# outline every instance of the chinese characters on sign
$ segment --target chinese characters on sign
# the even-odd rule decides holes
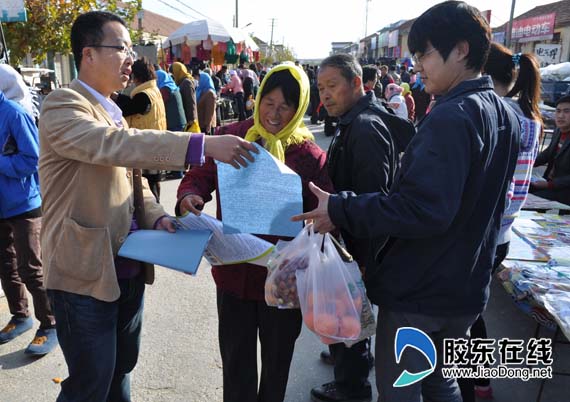
[[[511,38],[520,42],[527,42],[545,39],[551,39],[553,35],[556,16],[556,13],[552,13],[535,17],[514,21],[512,27]]]
[[[552,377],[552,366],[553,362],[552,339],[548,338],[532,338],[527,341],[516,339],[503,338],[498,340],[492,339],[444,339],[443,346],[443,365],[446,367],[442,370],[444,378],[517,378],[525,381],[534,378],[547,379]]]
[[[555,64],[560,62],[561,45],[551,44],[537,44],[535,48],[535,54],[539,60],[540,64],[540,67],[544,67],[551,64]]]

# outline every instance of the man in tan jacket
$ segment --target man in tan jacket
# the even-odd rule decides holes
[[[119,109],[109,98],[112,93],[125,87],[129,78],[134,56],[125,22],[114,14],[103,12],[89,12],[78,17],[73,25],[71,35],[72,48],[79,75],[68,89],[57,89],[44,100],[40,122],[40,180],[43,198],[43,226],[41,236],[46,286],[56,319],[58,337],[69,371],[69,377],[63,382],[58,401],[130,401],[129,374],[136,364],[139,348],[145,282],[152,283],[154,274],[153,266],[117,257],[117,251],[129,233],[140,228],[174,231],[173,223],[143,182],[138,168],[180,170],[186,165],[202,163],[205,155],[233,165],[238,168],[253,160],[248,150],[255,150],[251,144],[233,136],[209,137],[199,134],[129,129]]]

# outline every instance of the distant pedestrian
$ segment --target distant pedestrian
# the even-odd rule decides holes
[[[187,123],[188,130],[194,132],[198,132],[199,130],[198,115],[196,97],[196,84],[192,76],[188,71],[185,65],[179,62],[176,62],[171,65],[172,72],[176,85],[178,85],[182,99],[183,106]]]
[[[402,90],[403,88],[402,95],[405,100],[408,115],[407,118],[413,122],[415,121],[415,102],[413,97],[412,97],[410,88],[409,84],[405,82],[401,84]]]
[[[387,65],[382,65],[380,68],[380,83],[381,83],[384,90],[385,90],[390,83],[394,83],[395,82],[393,78],[388,74],[389,69]],[[383,96],[384,98],[384,93]]]
[[[33,301],[35,316],[41,324],[33,340],[26,349],[27,354],[44,355],[50,352],[58,343],[55,321],[44,285],[40,241],[40,233],[42,221],[40,188],[38,175],[39,142],[37,128],[31,116],[16,102],[7,99],[0,90],[0,143],[2,147],[0,157],[0,280],[12,317],[8,323],[0,332],[0,344],[8,342],[32,328],[33,324],[26,294],[26,290],[30,292]]]
[[[213,81],[210,75],[207,72],[196,69],[193,72],[193,77],[197,83],[196,92],[196,97],[198,112],[198,119],[201,133],[212,134],[212,130],[216,127],[216,104],[217,96]]]
[[[408,116],[408,112],[406,102],[403,96],[402,97],[403,88],[396,84],[392,83],[387,86],[384,93],[386,99],[389,107],[394,111],[396,115],[407,120]]]
[[[224,87],[229,90],[230,90],[234,97],[236,104],[237,111],[238,115],[238,120],[242,121],[246,119],[245,104],[244,94],[244,90],[242,81],[235,70],[230,70],[230,79],[229,83]]]

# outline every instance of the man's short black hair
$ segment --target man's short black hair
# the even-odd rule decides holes
[[[486,61],[490,46],[491,38],[491,31],[489,25],[476,8],[460,1],[445,1],[430,8],[415,20],[411,28],[408,38],[408,48],[413,55],[417,52],[425,53],[428,41],[436,48],[445,62],[453,49],[460,41],[466,41],[469,45],[469,51],[466,67],[479,72]]]
[[[377,78],[378,76],[378,68],[374,65],[367,65],[361,68],[363,72],[362,75],[362,81],[365,83],[369,81],[371,81]]]
[[[570,103],[570,95],[567,95],[563,96],[557,100],[555,106],[557,106],[561,103]]]
[[[124,20],[118,16],[109,12],[101,11],[91,11],[77,17],[72,26],[71,33],[71,45],[76,67],[79,72],[82,59],[82,49],[88,45],[100,45],[104,39],[103,28],[104,25],[109,22],[119,22],[126,28],[127,26]]]
[[[352,83],[353,79],[357,76],[362,78],[362,67],[354,56],[347,54],[338,54],[327,57],[321,63],[319,68],[322,69],[325,67],[333,67],[338,69],[341,71],[341,75],[347,80]]]
[[[132,74],[134,79],[136,79],[142,83],[155,79],[156,79],[155,69],[148,59],[146,57],[142,57],[134,62],[132,66]]]

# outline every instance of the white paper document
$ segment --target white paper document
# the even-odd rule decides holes
[[[218,193],[223,214],[223,227],[224,233],[251,233],[295,237],[302,229],[302,222],[291,222],[291,217],[302,213],[303,204],[302,193],[302,185],[300,176],[284,164],[275,158],[267,150],[255,143],[260,151],[259,155],[254,153],[255,161],[245,168],[237,169],[228,164],[218,163]]]
[[[206,229],[212,231],[212,236],[204,252],[204,256],[211,265],[223,265],[247,262],[265,267],[270,254],[274,247],[273,244],[250,234],[224,234],[222,222],[208,215],[203,213],[199,216],[189,213],[182,217],[177,217],[177,220],[184,229],[191,230],[202,230]]]

